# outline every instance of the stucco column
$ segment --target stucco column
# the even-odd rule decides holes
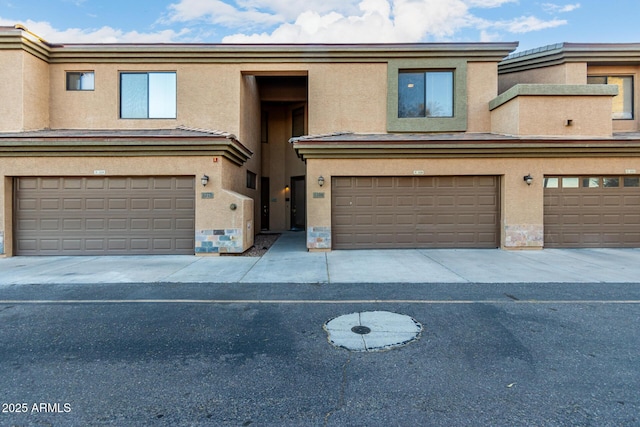
[[[331,249],[331,180],[330,171],[325,170],[321,167],[321,163],[312,159],[307,159],[307,177],[306,181],[307,191],[307,248],[311,251],[327,251]],[[321,187],[318,180],[321,175],[324,181]]]
[[[524,166],[514,168],[503,176],[501,196],[502,214],[501,222],[502,226],[501,245],[504,249],[541,249],[543,245],[544,202],[543,173],[537,168],[528,168]],[[530,186],[523,178],[529,174],[532,179]]]

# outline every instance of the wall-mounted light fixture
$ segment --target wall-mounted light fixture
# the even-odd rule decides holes
[[[319,186],[322,187],[324,184],[325,180],[323,176],[321,176],[323,175],[319,176],[317,181]]]
[[[289,189],[289,185],[285,185],[285,191],[288,191]]]
[[[204,186],[206,186],[209,180],[209,178],[206,174],[201,177],[201,184]]]
[[[533,181],[533,177],[529,174],[527,174],[527,175],[523,177],[523,180],[528,184],[526,185],[531,185],[532,181]]]

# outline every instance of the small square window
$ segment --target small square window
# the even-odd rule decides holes
[[[562,187],[565,188],[579,188],[579,178],[575,177],[563,177],[562,180]]]
[[[247,171],[247,175],[246,177],[247,179],[246,184],[247,188],[254,189],[256,189],[257,178],[256,174],[250,171]]]
[[[559,186],[559,179],[556,177],[551,177],[549,178],[544,178],[544,188],[558,188]]]
[[[608,188],[612,188],[619,187],[620,183],[620,179],[617,177],[613,178],[603,178],[603,187]]]
[[[638,177],[625,177],[624,180],[624,187],[640,187],[640,178]]]
[[[586,188],[599,188],[600,186],[600,178],[596,177],[593,177],[589,178],[583,178],[583,187]]]
[[[95,87],[95,79],[94,72],[66,72],[66,87],[67,91],[93,91]]]

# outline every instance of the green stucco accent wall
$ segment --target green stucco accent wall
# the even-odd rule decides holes
[[[388,62],[387,131],[392,132],[450,132],[467,130],[467,61],[463,59],[437,59],[424,59],[392,60]],[[454,71],[454,116],[449,118],[398,118],[398,75],[400,70],[414,70],[427,71],[450,70]]]

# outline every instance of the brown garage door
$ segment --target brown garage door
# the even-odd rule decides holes
[[[458,177],[335,177],[332,181],[332,245],[334,249],[397,248],[494,248],[499,246],[498,220],[499,216],[499,178],[492,176],[462,176]]]
[[[544,246],[551,248],[626,247],[640,247],[640,176],[547,176],[544,180]]]
[[[194,177],[26,177],[15,179],[14,238],[17,255],[103,255],[156,254],[194,254],[195,193]]]

